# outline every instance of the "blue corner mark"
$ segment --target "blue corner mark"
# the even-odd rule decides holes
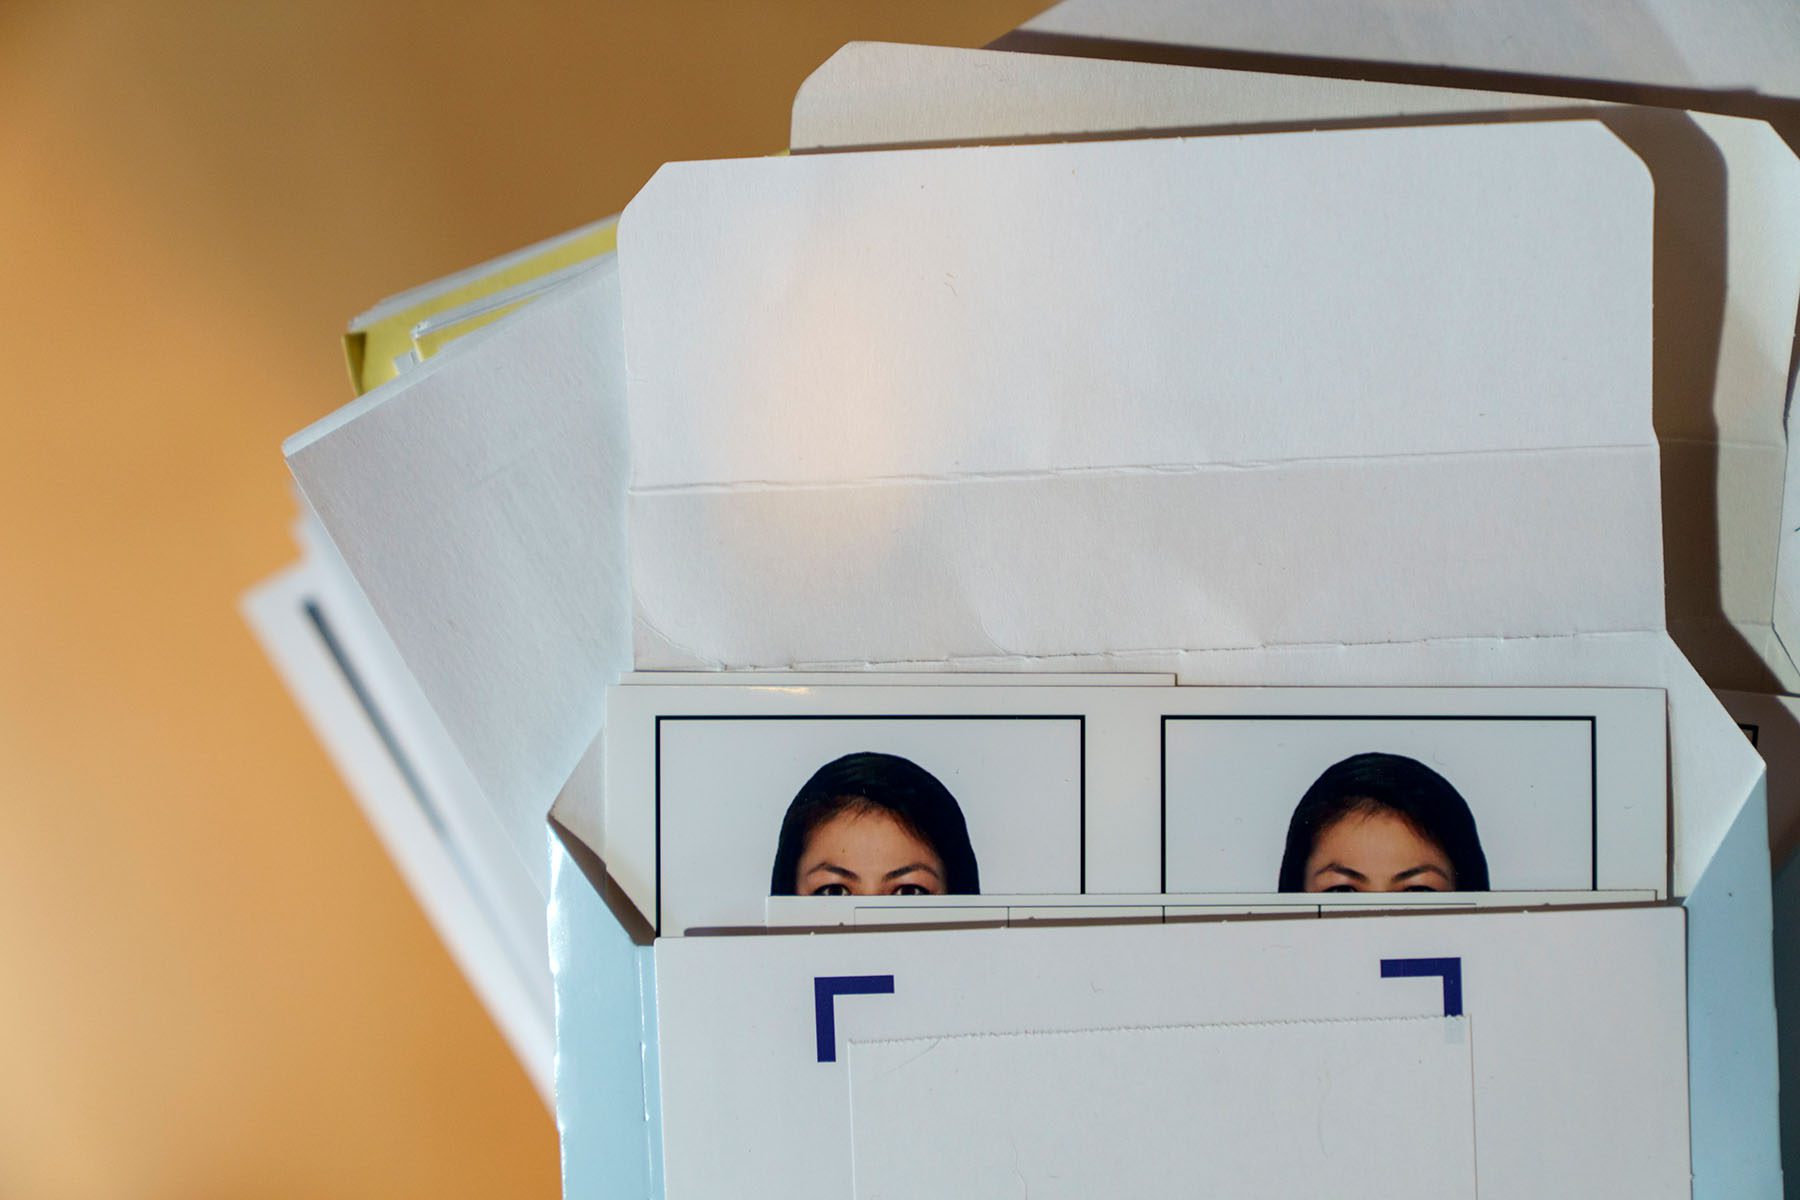
[[[821,976],[814,979],[817,1059],[820,1063],[831,1063],[837,1060],[835,1021],[835,998],[845,995],[893,994],[895,988],[893,975],[860,975],[856,976]]]
[[[1443,982],[1443,1004],[1445,1017],[1463,1016],[1462,977],[1462,960],[1458,957],[1383,959],[1380,964],[1381,978],[1441,977]]]

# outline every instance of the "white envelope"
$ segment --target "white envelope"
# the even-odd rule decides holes
[[[1691,904],[1695,1164],[1705,1192],[1726,1172],[1757,1190],[1774,1175],[1772,1075],[1764,1066],[1745,1100],[1743,1071],[1766,1058],[1771,1022],[1754,878],[1711,886],[1702,873],[1764,856],[1760,765],[1663,631],[1647,313],[1620,298],[1648,294],[1649,185],[1637,160],[1591,123],[1011,149],[669,167],[627,213],[621,233],[635,458],[633,520],[640,665],[951,661],[958,666],[1133,651],[1207,682],[1639,684],[1671,690],[1677,887]],[[1374,231],[1354,246],[1284,224],[1286,194],[1330,187],[1338,230]],[[1398,311],[1416,348],[1404,388],[1372,350],[1401,340],[1379,321]],[[1278,357],[1245,346],[1235,321],[1290,315]],[[1481,237],[1459,243],[1444,215],[1504,195]],[[1283,155],[1335,138],[1298,176],[1282,177]],[[1502,479],[1530,478],[1531,511],[1514,510]],[[1442,280],[1448,275],[1489,300],[1477,317]],[[1184,226],[1162,199],[1177,193],[1199,219]],[[1210,515],[1203,532],[1166,519],[1181,510]],[[1209,406],[1190,434],[1178,425],[1184,404]],[[1714,986],[1715,954],[1732,967],[1732,986]],[[1281,228],[1260,242],[1234,221]],[[1059,588],[1060,569],[1083,573],[1081,587]],[[1560,370],[1536,378],[1548,344]],[[1212,156],[1183,176],[1182,155]],[[1158,379],[1194,380],[1178,397]],[[1405,612],[1386,600],[1404,579]],[[1221,284],[1182,292],[1183,278]],[[1729,1076],[1737,1104],[1716,1094]]]
[[[1669,631],[1712,686],[1762,691],[1800,688],[1800,674],[1779,635],[1795,612],[1791,514],[1800,514],[1800,494],[1791,494],[1784,428],[1800,285],[1800,160],[1764,120],[1506,93],[949,48],[863,43],[845,47],[801,85],[793,109],[792,144],[796,150],[1107,136],[1121,133],[1246,131],[1456,121],[1557,120],[1586,114],[1607,124],[1644,159],[1656,186],[1655,423],[1663,455],[1664,533]]]

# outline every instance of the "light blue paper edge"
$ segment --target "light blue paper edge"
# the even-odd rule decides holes
[[[1800,1162],[1800,852],[1790,856],[1773,878],[1772,893],[1774,990],[1778,1021],[1778,1058],[1781,1078],[1788,1085],[1781,1090],[1779,1109],[1781,1153],[1785,1161]]]
[[[1684,905],[1687,913],[1688,973],[1688,1059],[1694,1200],[1774,1200],[1782,1195],[1781,1142],[1778,1114],[1779,1076],[1777,1058],[1776,993],[1767,821],[1766,778],[1760,778]]]
[[[557,837],[548,835],[552,893],[547,913],[555,1005],[554,1080],[564,1195],[569,1200],[660,1200],[663,1193],[653,947],[635,944]]]

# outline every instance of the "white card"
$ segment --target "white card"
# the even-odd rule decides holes
[[[558,819],[598,849],[625,894],[663,935],[764,924],[768,896],[880,896],[891,902],[977,895],[1004,906],[1046,896],[1317,892],[1329,904],[1333,890],[1595,895],[1618,890],[1668,894],[1664,695],[1651,689],[1447,689],[956,687],[696,687],[635,684],[612,691],[604,813],[570,807]]]
[[[663,1156],[667,1200],[734,1195],[826,1200],[853,1194],[853,1062],[859,1042],[1165,1026],[1467,1015],[1469,1019],[1476,1155],[1482,1196],[1688,1196],[1683,913],[1659,908],[1039,929],[905,931],[676,939],[659,943],[656,986]],[[1242,1080],[1197,1077],[1195,1111],[1241,1090]],[[1406,1073],[1393,1061],[1375,1057],[1357,1066],[1368,1087]],[[1269,1153],[1288,1152],[1292,1130],[1267,1131]],[[1358,1093],[1347,1086],[1331,1103],[1354,1105]],[[920,1112],[916,1129],[932,1130],[932,1115]]]

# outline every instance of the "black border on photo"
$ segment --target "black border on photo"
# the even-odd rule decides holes
[[[663,895],[662,824],[662,730],[664,722],[840,721],[1073,721],[1078,724],[1078,895],[1086,895],[1086,743],[1085,714],[1042,713],[994,714],[942,714],[896,713],[891,714],[789,713],[785,714],[700,714],[656,715],[654,735],[655,868],[654,875],[656,906],[654,927],[660,937],[662,931],[661,908]]]
[[[1159,725],[1159,792],[1160,892],[1168,894],[1167,871],[1167,739],[1169,723],[1175,721],[1491,721],[1511,722],[1536,721],[1586,722],[1589,730],[1590,780],[1590,889],[1598,890],[1598,847],[1597,828],[1598,780],[1597,716],[1570,714],[1554,715],[1530,714],[1369,714],[1347,713],[1315,714],[1276,713],[1246,714],[1164,714]]]

